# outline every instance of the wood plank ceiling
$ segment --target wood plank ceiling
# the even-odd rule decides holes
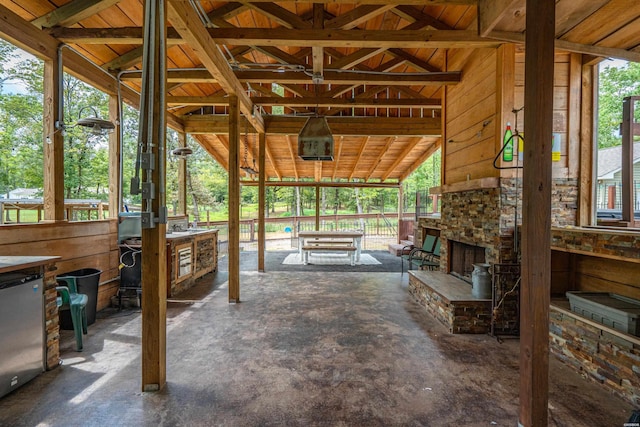
[[[441,100],[445,86],[457,83],[462,77],[460,70],[446,70],[446,49],[493,47],[504,42],[523,43],[526,0],[405,0],[397,1],[369,0],[362,2],[342,0],[268,2],[263,0],[230,2],[187,0],[168,0],[168,112],[226,169],[228,152],[226,96],[237,94],[245,117],[249,118],[248,161],[251,165],[257,137],[252,127],[267,130],[266,173],[270,180],[294,180],[380,182],[401,182],[441,145]],[[143,10],[143,0],[0,0],[0,6],[30,23],[44,33],[68,45],[115,76],[120,73],[123,85],[139,91]],[[638,60],[640,2],[625,0],[557,0],[556,47],[576,52]],[[335,138],[335,160],[320,162],[302,161],[297,155],[297,135],[308,115],[326,115]]]

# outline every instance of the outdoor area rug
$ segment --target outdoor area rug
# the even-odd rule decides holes
[[[344,253],[309,253],[309,264],[320,265],[350,265],[349,255],[345,255]],[[360,261],[356,261],[355,265],[374,265],[381,264],[376,258],[369,254],[362,253],[360,257]],[[297,253],[291,253],[283,260],[282,264],[287,265],[302,265],[303,263],[299,254]]]

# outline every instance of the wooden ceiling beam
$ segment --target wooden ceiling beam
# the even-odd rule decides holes
[[[324,68],[324,51],[323,47],[312,47],[312,64],[314,79],[319,80],[323,74]],[[313,3],[313,29],[321,30],[325,28],[324,15],[324,5],[320,3]]]
[[[524,6],[524,0],[478,0],[478,20],[479,34],[482,36],[487,36],[503,18],[513,13]]]
[[[395,4],[377,5],[365,4],[367,5],[360,5],[348,12],[340,15],[333,19],[327,22],[324,28],[331,29],[337,29],[346,30],[354,28],[361,24],[366,22],[371,19],[395,7]]]
[[[419,167],[440,148],[440,142],[435,143],[427,150],[415,161],[413,162],[411,166],[404,171],[399,178],[399,181],[402,182],[412,173]]]
[[[388,53],[396,58],[401,59],[419,70],[429,72],[440,72],[440,69],[410,54],[403,49],[395,48],[391,48],[393,49],[388,49]],[[387,66],[391,64],[385,64]]]
[[[418,108],[428,107],[437,109],[441,108],[441,100],[436,98],[424,98],[412,99],[406,98],[398,99],[376,98],[366,98],[358,96],[354,98],[337,98],[321,97],[317,98],[265,97],[252,98],[256,105],[273,105],[300,106],[339,107],[349,106],[366,107],[368,106],[380,108],[389,107],[398,107],[407,108],[411,107]]]
[[[278,62],[282,64],[290,64],[295,65],[306,66],[305,62],[295,56],[291,55],[283,50],[277,47],[273,46],[255,46],[254,49],[274,59]]]
[[[377,117],[327,117],[327,121],[334,135],[355,136],[424,136],[441,137],[441,118],[424,118],[418,119],[406,117],[397,118]],[[228,133],[228,115],[215,114],[217,115],[193,115],[183,117],[184,127],[183,132],[195,134],[211,133],[223,135]],[[297,135],[307,119],[306,117],[278,116],[263,116],[267,135]],[[240,123],[245,119],[242,116]]]
[[[370,136],[366,136],[363,141],[358,152],[358,154],[355,162],[351,172],[349,176],[348,180],[351,181],[356,172],[356,170],[360,163],[360,158],[361,160],[362,156],[366,149],[366,146],[370,139]]]
[[[370,100],[375,99],[374,97],[381,92],[388,88],[388,86],[369,86],[364,92],[357,94],[354,98],[358,100]],[[321,111],[321,114],[330,116],[339,114],[340,112],[345,110],[349,108],[353,108],[353,106],[350,106],[342,108]]]
[[[264,185],[271,187],[314,187],[318,186],[322,188],[399,188],[400,184],[399,182],[372,182],[368,183],[360,182],[334,182],[296,181],[266,181]],[[248,186],[257,186],[259,185],[258,181],[243,180],[240,184]]]
[[[456,84],[460,82],[461,72],[415,73],[400,73],[391,75],[372,73],[350,73],[325,70],[323,84],[379,84],[412,86],[417,85],[426,85],[435,84],[439,85]],[[240,82],[246,82],[267,83],[276,81],[279,83],[304,83],[313,84],[312,78],[304,73],[289,71],[275,73],[268,71],[247,71],[239,70],[234,73]]]
[[[396,4],[400,5],[405,4],[423,6],[427,5],[432,6],[436,6],[440,5],[444,6],[449,5],[475,5],[478,0],[366,0],[366,4],[379,4],[383,5],[390,4]],[[353,4],[355,0],[312,0],[317,3],[330,4]],[[283,3],[297,3],[299,2],[306,3],[311,0],[279,0]],[[252,3],[270,3],[274,0],[252,0]]]
[[[316,96],[315,94],[307,89],[307,88],[300,84],[289,84],[279,83],[285,90],[297,96],[302,97],[308,98]]]
[[[56,58],[60,41],[46,34],[4,6],[0,4],[0,31],[6,40],[43,60]],[[114,96],[118,92],[117,82],[113,76],[105,71],[101,71],[100,67],[72,49],[64,49],[63,59],[65,70],[74,76],[99,90]],[[121,85],[121,94],[124,101],[136,108],[139,106],[140,98],[138,93],[125,85]],[[178,131],[183,131],[183,125],[181,120],[172,114],[167,114],[167,125]]]
[[[228,95],[237,95],[240,109],[255,130],[259,132],[264,132],[264,125],[260,115],[254,115],[252,102],[242,86],[228,66],[228,62],[222,54],[214,41],[210,38],[206,28],[201,24],[199,18],[194,10],[182,1],[172,0],[167,3],[167,12],[169,20],[198,56],[208,70]]]
[[[275,162],[275,158],[272,152],[268,139],[266,139],[265,142],[265,153],[273,169],[275,174],[279,180],[282,180],[282,175],[280,171],[277,166],[277,163]]]
[[[464,30],[361,30],[357,31],[325,29],[321,30],[315,29],[305,30],[278,28],[269,29],[259,28],[242,28],[220,29],[209,29],[210,35],[217,43],[235,45],[268,45],[289,47],[294,46],[329,47],[390,48],[394,47],[403,48],[465,48],[496,47],[499,43],[478,36],[476,31]]]
[[[285,137],[288,149],[294,172],[294,176],[296,180],[299,180],[299,176],[297,168],[296,157],[296,151],[298,150],[294,150],[292,141],[289,135],[286,135]]]
[[[360,30],[356,31],[328,29],[248,28],[211,28],[207,29],[214,43],[237,46],[242,45],[296,47],[391,48],[471,48],[494,47],[500,44],[493,39],[478,36],[476,31],[466,30]],[[61,27],[50,29],[51,35],[67,43],[80,44],[142,44],[142,27],[101,28],[67,28]],[[167,43],[171,45],[188,43],[188,41],[180,37],[174,28],[167,28]],[[173,0],[178,4],[185,3],[178,0]],[[198,22],[194,18],[191,22]]]
[[[592,55],[600,57],[621,59],[634,62],[640,62],[640,52],[633,50],[629,50],[592,45],[581,44],[558,39],[555,39],[555,48],[563,51]],[[512,43],[524,44],[524,34],[520,33],[497,31],[492,31],[485,37]]]
[[[408,143],[406,148],[402,152],[401,154],[396,157],[396,159],[383,175],[381,179],[384,182],[395,169],[409,154],[421,140],[421,138],[414,138],[416,139]]]
[[[311,29],[312,25],[311,23],[302,19],[296,14],[272,2],[255,2],[241,1],[241,3],[262,14],[286,28],[293,29]]]
[[[398,5],[393,9],[393,12],[402,18],[410,22],[419,24],[424,27],[428,26],[438,30],[454,30],[454,28],[446,23],[435,18],[430,15],[424,13],[419,9],[413,6],[406,4]]]
[[[368,84],[379,84],[404,86],[438,84],[438,85],[457,84],[460,80],[461,72],[411,73],[388,75],[378,73],[356,72],[352,73],[324,70],[324,84],[353,84],[357,85]],[[227,82],[232,75],[239,84],[244,82],[257,83],[271,83],[276,82],[281,85],[288,84],[313,84],[311,77],[302,72],[288,71],[277,72],[258,70],[238,70],[234,72],[227,68],[221,67],[225,72],[224,78]],[[167,71],[167,82],[174,83],[219,83],[224,87],[226,83],[213,76],[208,70],[183,70],[175,69]],[[139,81],[142,77],[142,72],[132,72],[122,76],[122,81]]]
[[[206,140],[202,135],[193,135],[194,139],[198,141],[199,145],[203,147],[224,169],[228,171],[228,154],[222,154],[215,150]],[[228,144],[226,145],[222,141],[217,135],[214,135],[215,138],[219,140],[222,145],[228,150]]]
[[[36,19],[30,22],[38,28],[48,28],[56,26],[71,26],[82,20],[98,13],[118,3],[121,0],[75,0],[67,3]]]
[[[363,49],[360,49],[349,55],[346,55],[331,64],[331,69],[349,69],[367,60],[372,57],[384,52],[388,49],[385,48],[367,48]]]
[[[371,177],[393,143],[397,139],[394,135],[393,137],[388,137],[385,145],[383,149],[379,152],[378,156],[369,170],[365,178],[365,182],[368,182]]]

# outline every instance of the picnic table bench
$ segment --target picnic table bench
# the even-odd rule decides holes
[[[299,251],[301,259],[306,266],[308,262],[310,252],[347,252],[350,258],[351,265],[355,265],[355,262],[360,260],[362,232],[346,231],[302,231],[298,233],[299,245]]]

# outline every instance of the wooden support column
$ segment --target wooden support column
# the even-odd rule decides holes
[[[402,204],[403,196],[403,187],[402,182],[399,183],[398,194],[398,229],[397,242],[399,245],[401,238],[400,234],[401,226],[401,222],[403,215],[403,202]],[[415,240],[415,235],[414,238]]]
[[[238,97],[234,95],[229,95],[229,132],[228,187],[228,204],[229,208],[228,229],[228,277],[229,281],[228,292],[229,302],[240,303],[240,270],[239,266],[240,260],[239,246],[240,238],[240,190],[239,169],[240,165],[239,156],[239,140],[240,136],[239,132],[240,116]]]
[[[44,144],[43,158],[44,162],[44,222],[57,222],[65,220],[64,199],[64,139],[63,132],[55,127],[59,116],[61,104],[60,100],[62,96],[60,82],[62,70],[58,63],[63,59],[59,56],[55,59],[45,61],[44,66]]]
[[[259,135],[259,157],[258,161],[259,175],[258,204],[259,204],[258,213],[258,272],[265,272],[265,253],[266,249],[265,244],[266,239],[265,218],[266,201],[266,189],[265,180],[266,174],[265,170],[266,138],[266,134],[262,132]]]
[[[595,187],[592,185],[594,173],[594,161],[596,149],[594,141],[595,130],[595,126],[593,118],[593,110],[594,100],[597,96],[597,86],[594,81],[597,77],[595,66],[591,65],[582,65],[582,98],[580,116],[581,116],[580,137],[580,157],[579,164],[580,168],[579,175],[580,179],[579,186],[579,191],[580,195],[578,209],[578,226],[583,226],[592,225],[593,203],[595,199]]]
[[[527,427],[546,426],[548,421],[549,347],[549,307],[550,299],[551,179],[552,175],[551,152],[551,137],[553,129],[553,102],[555,7],[555,0],[527,0],[525,56],[525,123],[536,124],[527,128],[527,143],[524,150],[523,193],[523,218],[520,344],[520,402],[519,425]]]
[[[109,120],[115,124],[115,128],[109,136],[109,218],[117,218],[121,208],[120,204],[122,199],[122,177],[121,170],[122,166],[121,157],[120,125],[119,116],[119,105],[117,95],[109,95]]]
[[[320,186],[316,183],[315,190],[315,196],[316,200],[315,207],[315,230],[320,230]]]
[[[621,193],[621,204],[622,221],[628,224],[633,224],[634,218],[634,185],[633,187],[634,156],[633,152],[635,104],[640,98],[640,97],[626,97],[623,101],[623,119],[621,127],[622,140],[621,155],[622,168],[621,173],[622,186]]]
[[[177,215],[187,215],[187,162],[186,158],[182,158],[179,160],[178,175],[178,202]],[[178,132],[178,141],[180,147],[187,147],[187,134],[183,132]]]
[[[166,222],[166,197],[165,193],[166,171],[166,103],[163,95],[166,91],[166,10],[166,4],[164,0],[145,0],[144,34],[145,51],[142,68],[144,76],[141,91],[140,124],[139,138],[143,146],[143,156],[147,156],[149,163],[142,171],[143,182],[142,203],[142,252],[141,257],[142,299],[144,307],[142,313],[142,391],[155,391],[162,390],[166,383],[166,305],[167,285]],[[144,187],[153,189],[145,194]]]

